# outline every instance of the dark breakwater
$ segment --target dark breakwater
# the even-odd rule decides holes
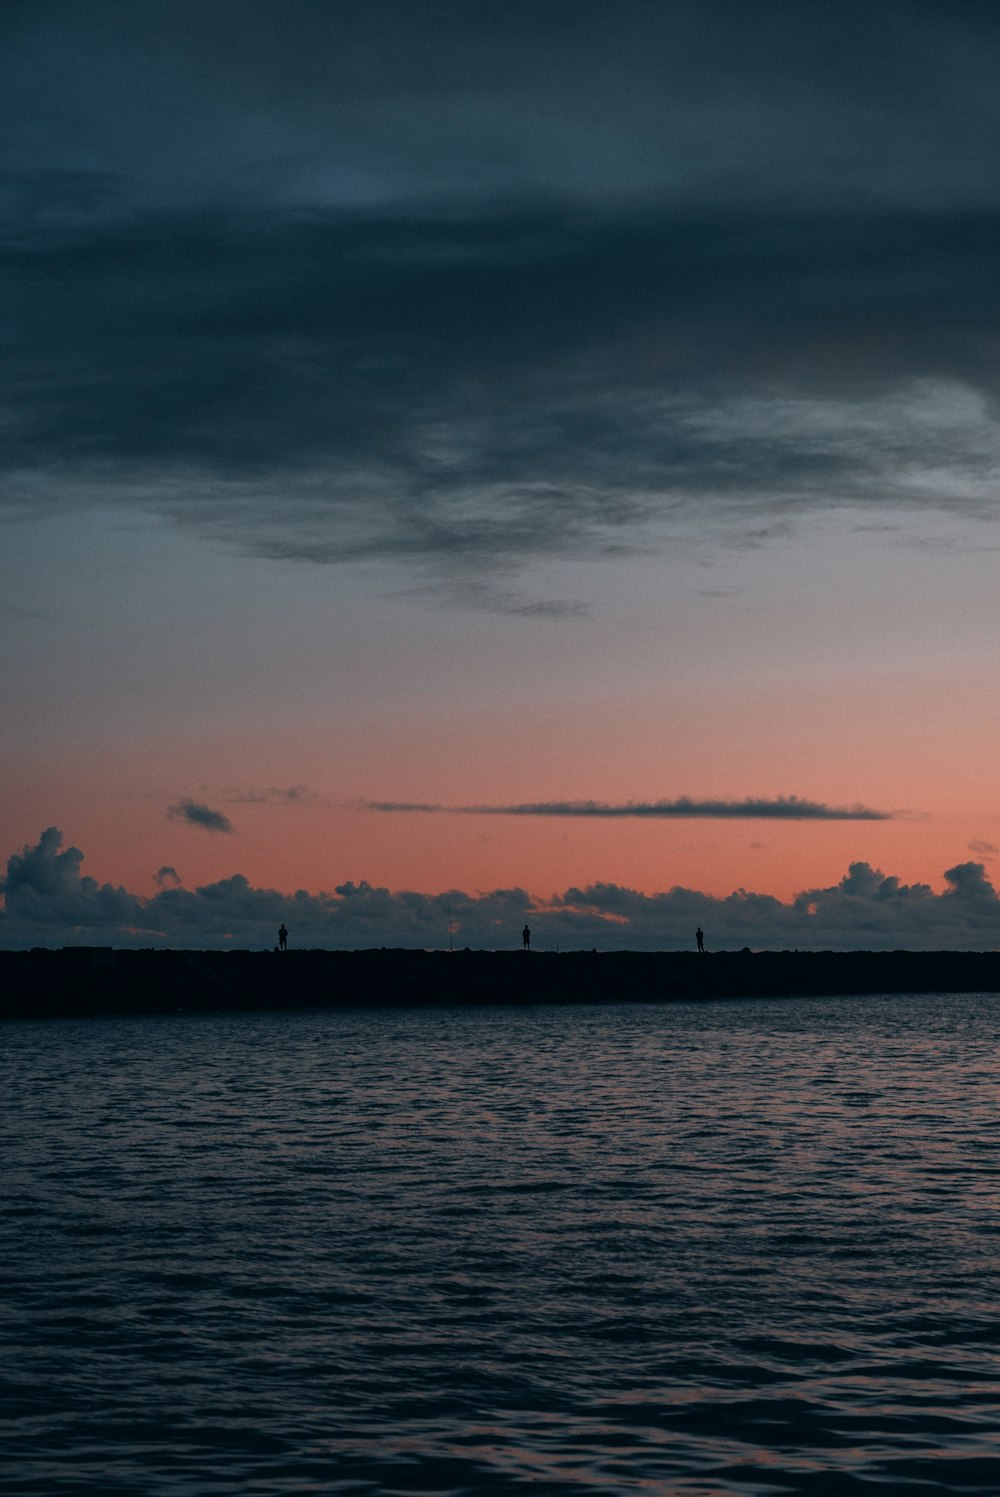
[[[250,952],[135,951],[82,947],[0,954],[0,1017],[43,1017],[110,1013],[263,1008],[508,1003],[664,1002],[750,997],[905,993],[1000,992],[1000,952],[742,952],[694,953],[421,951],[401,950]]]

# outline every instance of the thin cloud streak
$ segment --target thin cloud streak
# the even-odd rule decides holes
[[[835,807],[793,796],[770,800],[749,798],[742,801],[696,800],[688,797],[652,802],[630,802],[618,804],[594,801],[561,801],[499,805],[448,806],[441,804],[410,802],[364,802],[365,809],[388,813],[395,813],[600,818],[639,818],[658,819],[685,818],[844,821],[881,821],[893,819],[895,813],[873,809],[857,804],[852,807]]]
[[[317,798],[316,794],[303,785],[296,785],[285,788],[278,787],[237,789],[233,788],[223,792],[226,802],[236,804],[277,804],[289,806],[314,804]]]

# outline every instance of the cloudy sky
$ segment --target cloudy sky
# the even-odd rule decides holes
[[[503,944],[523,922],[592,944],[683,944],[698,916],[727,944],[984,944],[1000,942],[992,884],[1000,872],[997,489],[1000,466],[1000,11],[972,0],[757,0],[281,0],[7,0],[0,10],[2,393],[0,397],[1,863],[10,857],[0,945],[59,944],[65,939],[253,945],[295,907],[315,944],[439,944],[442,907],[472,944]]]

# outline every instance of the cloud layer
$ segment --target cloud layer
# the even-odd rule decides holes
[[[835,504],[941,508],[991,515],[1000,456],[995,345],[1000,327],[997,68],[1000,24],[987,6],[925,3],[906,13],[860,5],[660,3],[473,6],[254,4],[66,8],[9,0],[1,71],[0,256],[8,329],[3,372],[4,492],[14,514],[64,505],[130,503],[267,558],[326,564],[375,559],[432,576],[477,604],[561,617],[578,605],[524,596],[505,582],[540,558],[606,554],[687,535],[743,541]]]
[[[73,847],[62,850],[61,832],[50,826],[36,844],[10,856],[3,885],[4,907],[0,920],[0,948],[86,944],[143,947],[270,949],[280,924],[285,923],[295,946],[340,949],[392,946],[441,949],[449,944],[449,928],[457,945],[488,949],[519,946],[521,925],[529,921],[537,949],[689,949],[696,925],[704,928],[710,949],[992,949],[1000,944],[1000,900],[981,863],[965,862],[946,871],[946,892],[936,895],[927,884],[906,885],[860,861],[833,887],[803,891],[789,902],[739,889],[724,899],[679,887],[652,896],[614,884],[596,884],[540,899],[519,888],[472,893],[455,890],[434,894],[394,891],[346,881],[329,892],[288,894],[254,887],[240,874],[191,890],[174,886],[171,869],[160,869],[160,891],[146,899],[82,874],[83,853]]]

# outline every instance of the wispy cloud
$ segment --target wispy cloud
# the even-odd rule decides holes
[[[224,814],[205,805],[191,800],[182,800],[169,807],[167,814],[169,819],[176,820],[214,832],[233,833],[232,823]]]
[[[224,798],[228,803],[241,804],[277,804],[290,806],[314,804],[317,798],[314,792],[301,784],[285,788],[271,787],[260,789],[252,788],[243,789],[231,788],[223,792]]]
[[[859,804],[849,807],[831,806],[794,796],[769,799],[748,798],[741,801],[715,800],[696,800],[688,797],[650,802],[555,801],[498,805],[484,804],[460,806],[418,802],[368,801],[364,803],[366,809],[390,813],[400,813],[597,818],[693,819],[697,818],[844,821],[882,821],[892,819],[894,813],[869,808]]]

